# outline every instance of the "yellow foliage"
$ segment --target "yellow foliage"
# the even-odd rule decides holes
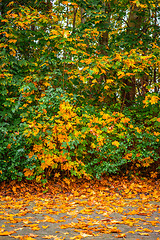
[[[135,129],[136,129],[138,133],[141,133],[141,128],[140,130],[137,126]]]
[[[118,148],[120,144],[118,141],[114,141],[113,143],[112,141],[112,145],[116,146]]]
[[[126,117],[121,119],[121,123],[127,123],[131,120],[130,119]]]
[[[152,104],[156,104],[160,99],[158,96],[151,96],[150,103]]]

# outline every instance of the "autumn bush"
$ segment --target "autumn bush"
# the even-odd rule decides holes
[[[79,177],[94,177],[98,178],[103,174],[113,174],[123,172],[131,174],[140,172],[155,165],[159,158],[159,142],[160,138],[159,129],[159,106],[152,105],[146,106],[144,105],[142,109],[136,106],[131,109],[125,109],[124,112],[117,112],[106,109],[100,111],[92,106],[81,107],[77,106],[78,97],[65,92],[60,88],[56,90],[49,86],[46,91],[42,93],[35,106],[31,103],[33,109],[27,116],[27,118],[22,117],[19,127],[9,131],[4,128],[2,133],[5,141],[1,148],[1,175],[1,180],[5,180],[9,178],[16,179],[21,179],[25,176],[28,179],[35,179],[44,182],[50,177],[69,176],[73,175]],[[149,117],[150,111],[154,111],[154,117]],[[29,105],[23,108],[23,113],[25,108],[29,109]]]
[[[49,87],[38,101],[33,112],[29,116],[32,118],[22,118],[22,122],[25,122],[25,129],[23,133],[25,137],[27,144],[31,146],[28,158],[32,160],[24,168],[24,175],[29,179],[36,178],[37,181],[45,182],[48,177],[73,176],[81,177],[85,176],[98,178],[103,174],[114,174],[122,171],[128,174],[139,173],[155,165],[159,157],[159,141],[160,135],[158,131],[159,125],[159,118],[157,118],[159,113],[154,106],[155,118],[148,118],[147,111],[151,112],[152,105],[145,107],[148,109],[142,110],[138,116],[138,109],[127,109],[122,113],[108,110],[98,111],[98,109],[88,106],[82,108],[77,107],[78,97],[65,92],[60,88],[55,90]],[[142,117],[143,111],[147,118]],[[37,161],[37,166],[33,159]],[[134,116],[134,110],[137,113]],[[29,164],[33,161],[32,166]]]

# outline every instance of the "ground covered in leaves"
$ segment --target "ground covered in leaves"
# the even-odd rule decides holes
[[[16,239],[25,240],[34,240],[51,239],[58,240],[83,239],[83,238],[92,240],[101,239],[131,239],[139,240],[141,239],[160,240],[160,180],[153,179],[151,180],[135,178],[131,180],[124,178],[104,178],[99,181],[69,180],[53,182],[49,182],[45,188],[41,187],[35,183],[23,182],[18,183],[14,182],[8,183],[2,183],[0,187],[0,240]]]

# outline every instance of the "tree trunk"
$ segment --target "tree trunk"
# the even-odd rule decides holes
[[[73,19],[73,33],[75,29],[76,20],[77,8],[74,7],[73,10],[74,14]]]
[[[82,8],[80,9],[81,15],[81,23],[84,24],[85,23],[85,19],[83,15],[84,15],[85,10]]]
[[[139,11],[139,7],[136,6],[136,4],[133,4],[130,9],[129,18],[128,17],[127,28],[127,34],[132,37],[137,35],[138,31],[139,31],[142,24],[142,16],[137,12]],[[127,106],[129,106],[133,104],[135,99],[136,91],[136,83],[135,76],[132,77],[128,79],[124,79],[123,81],[125,85],[124,89],[121,91],[122,101],[122,105],[124,104]],[[135,40],[136,42],[136,39]]]
[[[101,52],[103,55],[107,55],[107,53],[106,49],[108,48],[109,32],[107,28],[107,26],[111,25],[110,24],[110,20],[111,14],[110,4],[105,2],[104,5],[104,13],[106,16],[106,20],[102,22],[101,20],[102,29],[99,30],[103,30],[102,33],[101,38],[100,36],[99,43]]]

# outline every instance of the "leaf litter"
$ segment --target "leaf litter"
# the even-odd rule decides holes
[[[160,240],[160,180],[152,179],[141,179],[135,178],[130,181],[125,178],[115,178],[107,177],[97,181],[89,180],[84,180],[68,179],[68,182],[60,180],[56,182],[50,181],[45,187],[29,182],[17,182],[13,181],[8,184],[3,182],[0,188],[0,239],[8,240],[8,237],[22,240],[45,239],[65,240],[70,239],[114,239],[118,238],[125,239],[151,239]]]

